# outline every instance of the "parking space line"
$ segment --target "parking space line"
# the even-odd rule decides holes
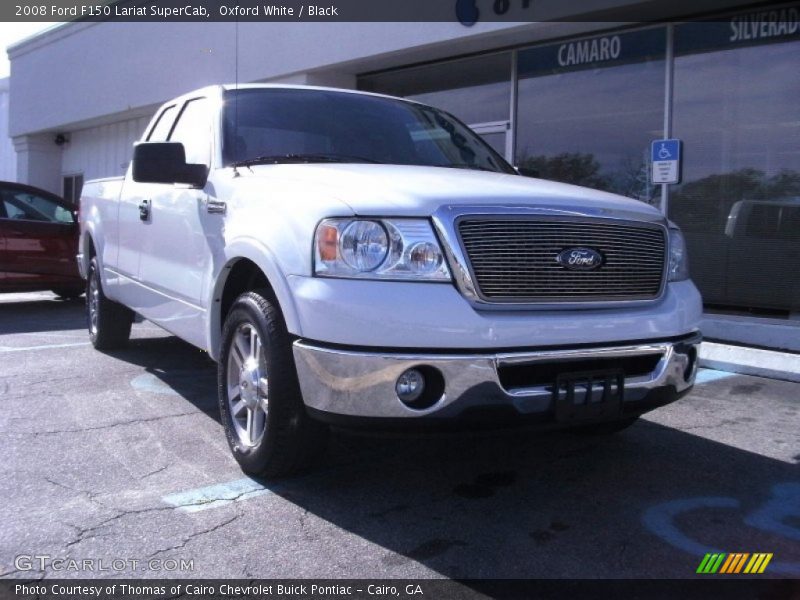
[[[341,470],[341,465],[337,467],[331,467],[323,472],[315,472],[293,477],[272,483],[263,483],[255,479],[247,477],[226,482],[169,494],[162,497],[162,501],[182,512],[193,513],[224,506],[232,503],[259,497],[276,495],[291,489],[299,483],[305,484],[322,481],[329,477],[335,477],[337,472]]]
[[[274,493],[273,490],[253,479],[246,477],[237,480],[170,494],[161,498],[164,502],[183,512],[193,513],[223,506],[242,500]]]
[[[179,392],[172,388],[166,383],[151,373],[144,373],[133,378],[130,383],[133,388],[138,391],[176,396],[180,396]]]
[[[21,347],[0,346],[0,352],[5,353],[16,352],[31,351],[47,349],[66,348],[71,347],[86,346],[90,345],[90,342],[82,342],[78,343],[50,344]]]
[[[712,369],[702,368],[698,370],[696,378],[696,384],[703,384],[732,377],[738,375],[734,373]]]

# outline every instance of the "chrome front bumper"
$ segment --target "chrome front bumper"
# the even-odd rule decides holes
[[[698,349],[701,339],[699,332],[677,340],[645,342],[640,344],[571,349],[475,354],[365,352],[328,348],[299,340],[294,343],[293,350],[304,402],[311,409],[338,416],[387,418],[455,417],[469,408],[498,406],[513,407],[520,415],[553,412],[554,397],[553,384],[504,386],[500,372],[507,367],[544,364],[558,365],[596,359],[622,360],[638,357],[648,357],[656,363],[651,372],[625,377],[623,405],[627,411],[659,389],[666,391],[672,400],[693,386],[696,373]],[[397,378],[407,369],[422,366],[435,369],[444,377],[444,394],[431,406],[421,410],[409,408],[398,399],[395,389]]]

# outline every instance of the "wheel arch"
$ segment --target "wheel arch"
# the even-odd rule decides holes
[[[80,273],[88,273],[88,268],[92,258],[98,254],[97,242],[95,240],[95,228],[93,223],[85,223],[79,239],[79,255],[82,262]]]
[[[208,352],[215,361],[219,358],[219,347],[225,318],[232,304],[241,293],[255,289],[266,288],[281,314],[289,332],[294,335],[301,335],[299,317],[287,281],[276,262],[266,250],[256,249],[249,245],[243,245],[238,247],[229,247],[227,261],[215,279],[209,304],[209,321]]]

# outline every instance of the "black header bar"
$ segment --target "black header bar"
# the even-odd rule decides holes
[[[0,20],[8,22],[43,21],[204,21],[353,22],[452,22],[468,28],[479,22],[539,22],[543,21],[578,22],[659,22],[700,18],[717,12],[770,6],[775,2],[748,2],[744,0],[614,0],[599,0],[592,2],[580,0],[284,0],[11,0],[0,3]]]
[[[553,599],[602,597],[693,600],[720,597],[729,600],[764,598],[793,598],[800,594],[800,583],[796,580],[708,577],[699,577],[686,580],[516,580],[380,579],[322,579],[318,580],[276,579],[263,580],[159,579],[142,580],[120,579],[80,579],[0,580],[0,600],[170,600],[174,599],[199,600],[425,600],[522,599],[533,598],[545,600]]]

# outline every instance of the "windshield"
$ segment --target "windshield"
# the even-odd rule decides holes
[[[495,151],[464,125],[448,114],[433,108],[399,100],[335,91],[275,88],[230,90],[226,92],[223,123],[223,159],[225,165],[267,162],[356,162],[465,168],[510,173],[516,173]]]

